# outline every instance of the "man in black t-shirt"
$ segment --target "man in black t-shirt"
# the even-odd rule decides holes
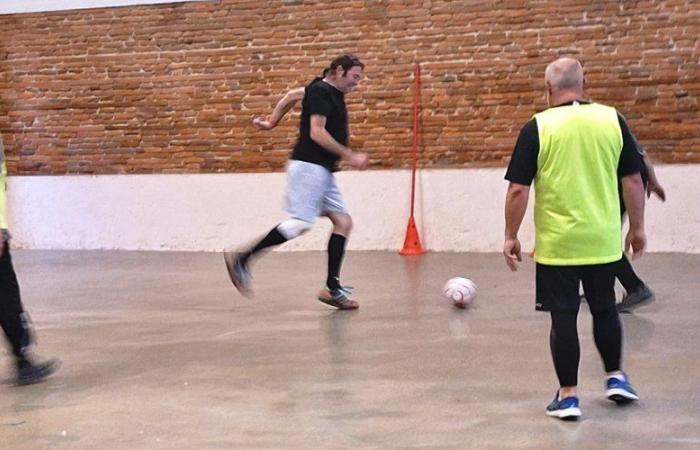
[[[368,160],[367,154],[354,152],[347,146],[349,137],[347,108],[343,96],[356,88],[361,79],[364,65],[353,55],[342,55],[332,62],[325,77],[315,79],[302,91],[293,89],[275,108],[272,117],[265,119],[255,118],[253,124],[260,129],[272,129],[297,100],[303,99],[299,137],[287,166],[288,184],[286,199],[289,218],[272,229],[264,238],[249,249],[237,255],[229,252],[223,253],[231,281],[244,296],[251,294],[249,263],[252,256],[267,248],[281,244],[309,230],[318,216],[327,216],[333,224],[333,229],[328,245],[328,273],[325,287],[318,295],[318,300],[340,309],[357,309],[360,304],[350,299],[348,289],[340,284],[339,274],[345,250],[346,241],[352,228],[352,221],[336,183],[334,174],[340,159],[361,170],[366,167]]]

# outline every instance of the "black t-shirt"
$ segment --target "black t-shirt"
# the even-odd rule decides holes
[[[321,115],[327,117],[325,128],[334,139],[343,145],[347,145],[349,136],[348,127],[348,116],[343,93],[320,78],[315,78],[305,89],[305,93],[302,103],[299,138],[290,158],[320,165],[331,171],[336,171],[339,157],[323,148],[310,138],[310,123],[311,115]]]
[[[536,120],[533,118],[525,124],[521,130],[514,149],[505,177],[508,181],[524,185],[530,185],[536,175],[539,146],[538,130]],[[618,113],[618,117],[623,139],[623,146],[617,168],[618,182],[622,177],[640,172],[646,181],[646,167],[642,159],[643,151],[630,131],[624,118]],[[558,106],[570,105],[574,102],[569,102]],[[588,102],[579,101],[582,105]]]

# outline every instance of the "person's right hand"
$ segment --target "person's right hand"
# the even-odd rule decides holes
[[[632,251],[632,259],[637,259],[643,255],[646,247],[646,236],[644,230],[634,230],[630,229],[627,234],[625,241],[625,253],[629,253],[630,247]]]
[[[267,117],[254,117],[252,120],[253,125],[260,130],[269,130],[273,129],[276,125],[276,123],[271,120],[269,116]]]
[[[366,168],[369,161],[368,155],[365,153],[359,153],[353,152],[350,157],[348,161],[350,165],[359,169],[363,169]]]

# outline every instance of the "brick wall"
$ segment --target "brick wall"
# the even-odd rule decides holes
[[[700,91],[700,0],[637,1],[544,1],[352,0],[337,2],[298,0],[221,0],[206,2],[0,16],[0,122],[10,174],[259,172],[281,169],[296,136],[297,112],[271,133],[256,132],[249,123],[251,115],[269,113],[284,90],[307,82],[341,52],[354,51],[367,65],[360,91],[347,96],[351,117],[351,146],[369,152],[375,168],[404,167],[409,163],[411,143],[411,88],[413,61],[421,62],[423,71],[422,166],[439,167],[505,165],[521,125],[543,104],[542,81],[545,65],[559,55],[572,55],[584,62],[589,96],[618,107],[628,118],[635,133],[658,162],[700,163],[700,120],[698,102]]]

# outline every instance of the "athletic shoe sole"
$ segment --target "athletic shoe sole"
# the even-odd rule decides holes
[[[341,302],[321,295],[320,294],[317,298],[319,301],[330,306],[343,310],[354,310],[359,308],[359,303],[351,299],[347,299]]]
[[[613,388],[615,389],[610,389],[606,390],[605,394],[607,398],[617,403],[627,403],[639,400],[638,396],[630,392],[623,389],[617,388]]]
[[[555,417],[564,420],[572,421],[577,420],[581,417],[581,412],[580,408],[576,407],[571,407],[569,408],[551,411],[546,411],[546,415],[551,417]]]

